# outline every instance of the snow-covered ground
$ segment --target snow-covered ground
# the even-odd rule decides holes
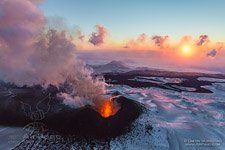
[[[0,149],[2,150],[6,150],[14,148],[14,147],[20,143],[23,139],[25,134],[26,134],[24,129],[23,128],[13,127],[6,127],[0,126]]]
[[[117,149],[115,145],[119,145],[123,148],[136,149],[169,149],[173,150],[186,149],[205,149],[221,149],[221,150],[225,149],[224,140],[225,142],[225,83],[215,83],[211,86],[206,86],[204,87],[214,92],[208,94],[204,93],[182,92],[176,92],[172,90],[168,90],[157,88],[134,88],[124,85],[113,85],[108,89],[113,91],[117,90],[125,96],[142,103],[148,110],[135,123],[133,132],[121,138],[121,137],[110,143]],[[149,125],[153,125],[153,131],[149,135],[144,129]],[[122,143],[121,145],[117,143]]]
[[[204,81],[217,82],[221,82],[225,83],[225,79],[209,78],[210,77],[199,77],[198,80],[200,81]]]
[[[164,83],[180,83],[186,79],[180,78],[173,78],[159,77],[150,77],[138,76],[133,79],[129,79],[132,80],[133,80],[141,82],[145,82],[158,83],[158,84],[162,83],[166,84]]]

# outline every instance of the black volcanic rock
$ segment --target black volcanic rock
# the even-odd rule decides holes
[[[42,122],[46,125],[51,129],[60,133],[66,136],[75,136],[87,138],[97,138],[103,139],[115,137],[122,134],[126,133],[130,128],[132,123],[141,113],[143,109],[141,105],[134,101],[121,96],[113,100],[118,102],[121,106],[120,110],[113,116],[107,118],[103,118],[99,113],[94,110],[89,106],[86,106],[82,108],[76,109],[67,109],[51,115],[45,118]]]
[[[47,128],[45,130],[54,131],[61,135],[68,137],[72,136],[81,138],[104,139],[112,138],[125,133],[130,129],[132,123],[141,113],[144,108],[139,103],[119,95],[112,100],[116,101],[121,106],[120,110],[113,116],[107,118],[103,118],[98,112],[91,108],[91,106],[86,106],[78,109],[74,109],[67,106],[63,104],[61,100],[56,97],[57,89],[51,86],[47,89],[43,89],[36,86],[28,88],[29,87],[21,87],[7,86],[7,88],[2,88],[6,85],[1,85],[2,93],[0,93],[0,126],[9,126],[26,127],[35,123],[42,124]],[[13,94],[9,93],[12,92]]]

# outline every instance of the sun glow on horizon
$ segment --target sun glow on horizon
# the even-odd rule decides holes
[[[182,56],[187,57],[189,57],[193,55],[193,48],[189,45],[185,45],[181,47]]]

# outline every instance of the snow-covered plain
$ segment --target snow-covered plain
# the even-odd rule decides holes
[[[207,93],[179,92],[157,88],[134,88],[124,85],[112,85],[109,90],[117,90],[123,95],[141,103],[147,108],[147,111],[138,119],[134,125],[135,126],[133,132],[123,138],[119,138],[112,142],[112,146],[114,142],[116,143],[123,143],[123,148],[136,149],[169,149],[173,150],[186,149],[197,149],[195,150],[204,149],[221,149],[221,150],[225,149],[224,140],[225,142],[225,83],[216,83],[211,86],[203,86],[206,88],[214,92],[207,94]],[[154,126],[151,134],[146,133],[144,129],[140,128],[145,128],[149,125]],[[210,81],[217,81],[217,79],[210,79]],[[225,80],[219,80],[221,82]]]
[[[13,148],[21,142],[26,134],[25,130],[23,128],[13,127],[8,127],[0,126],[0,149],[3,150],[11,149]]]

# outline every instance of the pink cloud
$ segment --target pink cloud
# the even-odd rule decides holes
[[[165,47],[164,46],[164,44],[169,37],[170,36],[156,36],[158,35],[152,37],[153,42],[154,40],[155,45],[161,48]]]
[[[51,28],[47,33],[44,28],[46,24],[45,17],[35,4],[28,0],[1,0],[0,3],[0,73],[0,80],[13,83],[20,86],[26,85],[31,86],[35,84],[46,85],[55,85],[57,86],[66,83],[70,83],[69,91],[63,95],[68,95],[76,101],[76,99],[81,100],[81,105],[92,104],[101,98],[98,98],[105,94],[105,83],[96,78],[92,80],[91,71],[85,68],[85,64],[82,60],[76,59],[76,53],[75,55],[76,48],[71,38],[67,35],[65,31],[58,31]],[[96,36],[104,37],[105,36],[103,28],[99,26],[99,32]]]
[[[141,33],[143,34],[140,34],[137,40],[139,42],[145,42],[147,39],[147,35],[145,33]]]
[[[45,0],[28,0],[31,2],[35,4],[39,4],[43,2]]]
[[[213,49],[207,53],[207,56],[210,57],[215,57],[217,54],[217,50]]]
[[[200,35],[198,40],[196,44],[197,46],[201,46],[205,43],[209,41],[208,35]]]
[[[42,12],[37,9],[30,1],[24,0],[6,0],[0,2],[0,39],[9,47],[14,50],[18,52],[20,50],[25,49],[25,48],[38,33],[43,27],[45,23],[45,18],[42,13]]]
[[[92,32],[91,36],[89,40],[89,42],[96,46],[103,44],[106,37],[108,33],[107,29],[104,27],[100,25],[96,25],[97,31],[98,32]]]
[[[79,30],[76,31],[76,36],[79,40],[84,41],[85,35]]]

